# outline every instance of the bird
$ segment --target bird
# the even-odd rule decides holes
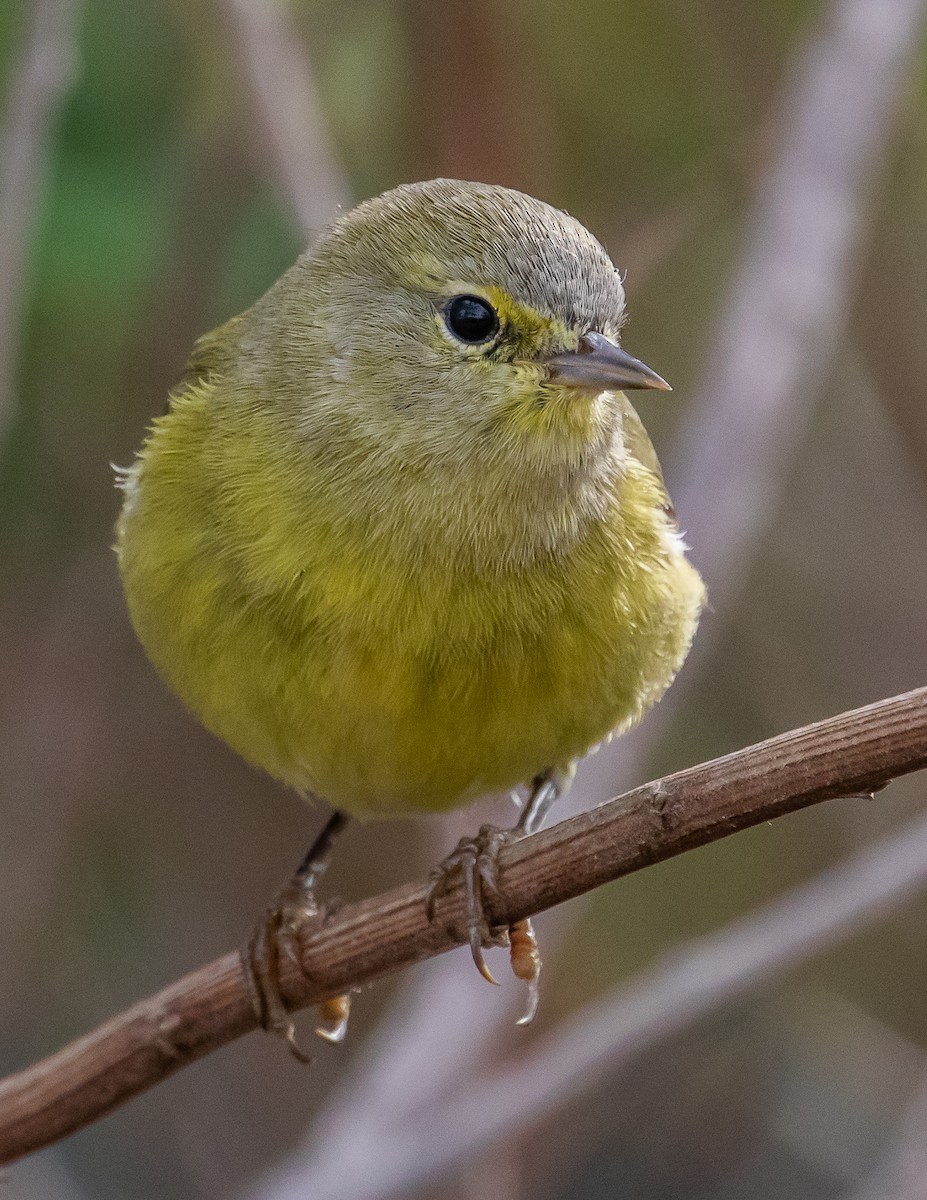
[[[347,817],[377,819],[445,811],[525,784],[529,794],[513,831],[486,828],[463,842],[432,874],[428,912],[462,872],[467,886],[467,928],[461,936],[488,979],[482,948],[493,939],[482,910],[501,842],[535,831],[589,749],[634,725],[668,688],[690,648],[706,592],[687,551],[650,438],[624,392],[630,389],[670,390],[664,379],[621,347],[625,294],[622,276],[599,241],[567,212],[503,186],[439,178],[396,187],[339,216],[252,307],[198,340],[164,414],[154,420],[132,466],[117,473],[123,495],[115,545],[131,622],[154,667],[204,725],[250,763],[334,812],[292,879],[273,900],[245,948],[244,968],[260,1021],[302,1057],[279,988],[279,957],[293,955],[300,926],[320,915],[314,890]],[[536,1006],[538,958],[530,929],[517,929],[522,968]],[[334,1040],[343,1035],[347,1009],[343,1004],[318,1031]]]

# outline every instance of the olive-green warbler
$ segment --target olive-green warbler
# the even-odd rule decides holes
[[[254,936],[245,960],[263,1025],[293,1039],[276,978],[278,955],[313,908],[311,892],[344,813],[375,817],[443,810],[533,780],[517,832],[530,832],[569,782],[575,761],[604,738],[633,724],[665,691],[688,651],[703,600],[702,580],[688,562],[651,442],[622,389],[668,385],[618,346],[625,304],[621,277],[601,245],[571,216],[513,190],[467,182],[439,180],[398,187],[340,217],[253,307],[199,340],[165,415],[156,420],[136,461],[119,479],[125,494],[116,547],[133,623],[155,667],[204,724],[247,759],[302,793],[328,801],[337,813]],[[478,889],[492,878],[492,855],[499,838],[485,831],[460,846],[433,878],[432,902],[458,868],[469,878],[468,936],[479,966],[487,935]]]

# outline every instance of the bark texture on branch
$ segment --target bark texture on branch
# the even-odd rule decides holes
[[[499,857],[501,896],[489,913],[494,923],[505,925],[555,905],[630,872],[741,829],[828,799],[879,790],[895,777],[927,767],[927,687],[798,730],[645,785],[599,807],[503,849]],[[232,952],[123,1013],[46,1060],[0,1083],[0,1162],[7,1162],[79,1129],[175,1071],[257,1026],[237,953]],[[424,884],[411,884],[336,911],[321,930],[307,931],[301,946],[305,978],[293,970],[284,979],[284,997],[295,1008],[370,982],[456,945],[446,926],[459,924],[464,906],[460,887],[441,902],[434,925],[426,920]]]
[[[853,296],[856,267],[865,256],[874,199],[892,149],[897,105],[918,62],[918,40],[927,18],[926,0],[829,0],[790,55],[773,113],[744,135],[749,151],[733,149],[730,167],[738,174],[758,168],[757,149],[767,146],[737,261],[706,343],[701,381],[694,399],[684,401],[672,446],[661,452],[670,489],[696,563],[707,582],[713,610],[705,614],[685,670],[655,712],[612,754],[602,754],[585,771],[585,788],[600,796],[635,779],[663,732],[693,697],[747,579],[772,516],[783,508],[783,496],[828,371],[846,335],[846,309]],[[453,1084],[475,1072],[471,1047],[476,1038],[491,1055],[513,1019],[519,996],[513,989],[486,1011],[475,1010],[451,960],[422,971],[380,1023],[378,1035],[355,1056],[347,1079],[328,1097],[307,1138],[278,1165],[279,1177],[345,1180],[363,1177],[372,1145],[381,1164],[393,1143],[388,1127],[400,1122],[398,1108],[412,1124]],[[666,227],[704,220],[701,184],[641,231],[637,242],[665,241]],[[641,293],[641,258],[626,239],[614,240],[617,262],[631,266],[628,295]],[[732,203],[730,177],[709,154],[702,167],[720,190],[721,206]],[[543,948],[554,955],[565,926],[548,920]],[[291,1200],[291,1194],[272,1183],[248,1200]],[[581,787],[564,804],[563,815],[581,808]],[[769,143],[773,120],[778,147]]]

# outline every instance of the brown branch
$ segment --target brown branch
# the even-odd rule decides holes
[[[830,798],[879,790],[895,777],[927,767],[927,687],[792,732],[654,782],[506,848],[499,855],[501,891],[488,916],[502,926],[572,898],[630,872],[742,829]],[[47,1059],[0,1084],[0,1163],[9,1161],[71,1133],[184,1066],[256,1027],[238,955],[231,953],[198,970]],[[307,932],[301,947],[304,978],[293,968],[283,980],[286,1000],[296,1008],[365,984],[455,946],[445,926],[461,921],[463,896],[458,888],[443,902],[434,925],[426,919],[423,884],[409,884],[384,895],[339,909],[321,930]]]
[[[805,436],[817,393],[845,329],[845,312],[870,213],[870,195],[891,149],[895,105],[916,60],[917,37],[927,12],[926,0],[830,0],[809,38],[797,48],[773,114],[745,137],[753,156],[770,141],[765,125],[776,125],[780,141],[760,170],[746,241],[717,317],[696,400],[683,406],[683,423],[664,458],[668,483],[696,562],[707,581],[713,610],[705,615],[685,672],[653,715],[610,753],[605,750],[587,765],[562,814],[577,810],[590,789],[600,795],[635,779],[667,727],[693,696],[746,580],[771,517],[779,507],[792,462]],[[448,1084],[472,1073],[474,1040],[489,1054],[512,1015],[518,996],[509,992],[487,1014],[475,1010],[452,960],[420,972],[373,1044],[353,1060],[350,1082],[342,1082],[314,1123],[312,1171],[341,1174],[402,1106],[412,1122]],[[672,237],[712,212],[712,183],[701,182],[674,215],[671,209],[656,219]],[[640,289],[640,246],[654,236],[653,226],[623,249],[621,238],[613,238],[619,264],[631,267],[629,288]],[[718,184],[728,204],[731,189],[722,177],[741,172],[737,147]],[[554,954],[563,925],[547,923],[545,951]],[[302,1146],[289,1157],[304,1167],[306,1150]],[[270,1190],[260,1200],[281,1200]]]
[[[315,1122],[309,1156],[291,1156],[237,1196],[236,1200],[384,1200],[412,1195],[456,1166],[466,1165],[466,1172],[495,1148],[511,1148],[513,1136],[521,1137],[554,1118],[580,1096],[602,1088],[620,1094],[620,1075],[659,1045],[677,1037],[720,1008],[737,1002],[813,956],[880,921],[927,885],[927,814],[923,813],[901,828],[712,933],[673,947],[629,979],[574,1012],[519,1056],[480,1056],[484,1070],[457,1078],[440,1096],[412,1112],[397,1104],[395,1116],[344,1154],[337,1171],[332,1160],[315,1156],[328,1131]],[[915,1195],[882,1189],[851,1200],[915,1200]]]

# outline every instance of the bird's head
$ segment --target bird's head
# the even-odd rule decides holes
[[[441,179],[398,187],[342,216],[302,261],[303,295],[313,297],[301,310],[329,379],[329,385],[357,422],[401,450],[445,457],[505,445],[529,457],[572,456],[606,435],[614,392],[629,388],[668,388],[661,378],[618,346],[624,311],[622,279],[601,245],[578,221],[538,200],[503,187]]]

